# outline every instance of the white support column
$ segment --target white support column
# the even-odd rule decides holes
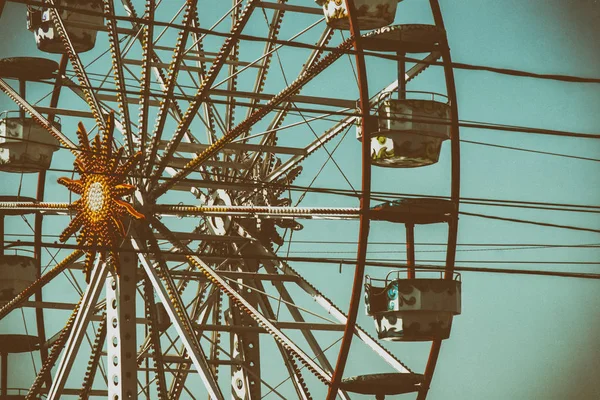
[[[66,383],[67,378],[76,358],[79,347],[84,337],[90,319],[93,315],[95,310],[95,305],[100,294],[106,277],[107,271],[106,263],[100,263],[99,256],[96,261],[90,277],[90,282],[83,296],[80,308],[73,324],[73,327],[66,342],[64,352],[59,364],[50,389],[47,398],[53,400],[62,398],[62,392]]]
[[[119,276],[112,272],[106,280],[107,346],[108,382],[108,399],[137,400],[136,328],[135,324],[136,316],[135,302],[136,294],[136,258],[130,253],[124,252],[119,256],[120,272]]]

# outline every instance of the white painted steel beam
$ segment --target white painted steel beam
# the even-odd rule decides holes
[[[91,318],[95,313],[95,305],[104,285],[107,272],[107,263],[100,263],[100,257],[97,258],[90,277],[90,282],[85,291],[82,300],[81,306],[74,321],[72,329],[66,342],[64,352],[57,368],[57,371],[52,380],[52,385],[48,394],[48,399],[55,400],[62,398],[63,392],[69,373],[75,362],[78,350],[85,335],[88,324]]]
[[[274,266],[286,275],[293,276],[299,279],[298,284],[305,292],[313,298],[315,302],[342,324],[346,324],[347,320],[347,316],[328,299],[324,296],[299,274],[285,263],[277,260],[276,255],[268,250],[261,246],[256,246],[260,254],[266,258],[261,261],[265,264],[269,264]],[[384,348],[375,340],[368,335],[363,329],[356,325],[354,334],[391,366],[397,371],[401,373],[411,373],[411,371],[394,357],[388,350]],[[240,227],[237,228],[242,236],[252,238],[249,234]]]
[[[211,398],[221,400],[225,399],[212,373],[206,357],[199,343],[199,339],[194,334],[193,326],[186,313],[178,313],[172,301],[178,302],[181,309],[186,310],[176,291],[173,294],[178,297],[172,299],[162,282],[155,268],[150,261],[146,258],[145,253],[135,238],[131,238],[132,247],[138,252],[138,257],[158,296],[163,304],[191,359]],[[172,279],[165,270],[166,279]],[[158,264],[156,267],[161,268]]]

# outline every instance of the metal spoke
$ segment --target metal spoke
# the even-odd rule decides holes
[[[90,108],[98,126],[102,129],[105,129],[106,122],[99,103],[94,92],[93,92],[91,83],[88,77],[78,54],[74,49],[73,45],[69,37],[63,21],[56,7],[55,0],[48,0],[47,4],[54,7],[50,7],[50,14],[53,22],[58,34],[62,41],[73,68],[80,83],[80,87]]]
[[[177,43],[174,49],[165,84],[166,86],[163,91],[164,97],[160,104],[157,118],[151,139],[150,148],[147,154],[146,161],[146,174],[150,174],[153,161],[156,157],[158,149],[158,145],[166,122],[166,114],[171,102],[183,56],[189,34],[186,28],[180,31],[177,39]],[[191,24],[192,18],[196,5],[195,3],[190,1],[186,3],[183,20],[183,25],[188,28]]]
[[[123,74],[122,67],[123,63],[117,29],[117,24],[114,18],[115,12],[112,0],[104,0],[104,6],[105,18],[108,19],[108,28],[109,46],[112,57],[113,75],[117,92],[117,99],[121,118],[122,116],[121,124],[123,128],[124,134],[127,140],[127,147],[130,155],[135,154],[135,149],[131,125],[131,119],[129,113],[129,107],[127,103],[126,85]]]
[[[157,294],[160,298],[168,313],[181,339],[185,345],[189,355],[205,385],[211,397],[215,399],[223,399],[223,396],[206,360],[206,357],[193,330],[189,317],[183,308],[183,304],[175,288],[175,284],[169,274],[165,263],[158,256],[158,272],[150,263],[144,254],[145,252],[136,239],[132,238],[131,242],[134,248],[138,253],[138,257]]]
[[[348,40],[338,47],[339,52],[333,52],[318,62],[279,94],[271,99],[264,107],[256,111],[248,118],[242,122],[211,146],[191,160],[184,168],[174,176],[156,188],[152,193],[155,198],[160,196],[182,179],[188,175],[199,165],[204,161],[216,154],[220,150],[228,143],[239,136],[263,118],[276,106],[280,104],[299,90],[320,72],[339,58],[343,53],[342,51],[350,47],[352,42]]]
[[[248,21],[258,0],[250,0],[237,21],[230,35],[226,40],[218,54],[196,94],[192,102],[185,113],[176,131],[160,159],[152,177],[151,183],[158,180],[166,166],[169,159],[174,153],[184,134],[189,127],[194,116],[208,95],[208,91],[215,81],[219,72]]]
[[[66,342],[63,356],[60,361],[58,367],[48,394],[48,399],[59,399],[66,383],[66,380],[73,365],[86,330],[91,317],[94,313],[95,305],[103,286],[108,271],[106,262],[102,262],[98,256],[90,277],[90,283],[82,297],[81,306],[77,314],[73,323],[73,327]]]

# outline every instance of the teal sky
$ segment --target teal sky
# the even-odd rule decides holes
[[[462,314],[455,318],[451,337],[444,342],[428,398],[434,400],[529,400],[600,399],[599,290],[598,280],[484,273],[463,273]],[[454,62],[545,73],[600,78],[600,1],[576,0],[569,2],[554,0],[456,0],[440,0]],[[600,194],[600,144],[599,140],[463,128],[460,139],[595,159],[591,161],[461,143],[461,193],[463,197],[599,206]],[[455,70],[460,120],[473,121],[594,134],[600,134],[600,85],[515,77],[481,71]],[[599,263],[599,248],[520,248],[532,244],[563,245],[600,245],[599,234],[462,216],[459,225],[458,266],[528,269],[600,273],[599,264],[571,264],[575,262]],[[373,168],[373,191],[431,195],[449,194],[449,143],[445,142],[438,165],[408,170]],[[358,224],[353,221],[312,221],[303,222],[305,229],[294,234],[289,256],[355,257],[356,245],[308,243],[304,241],[357,241]],[[462,205],[461,211],[549,223],[599,229],[599,213],[568,212],[470,205]],[[0,24],[0,58],[31,55],[46,56],[36,50],[32,34],[25,28],[25,6],[7,3]],[[293,265],[320,290],[346,310],[353,270],[347,265],[340,274],[337,266]],[[341,59],[312,83],[301,94],[329,97],[357,98],[348,59]],[[404,261],[403,245],[381,245],[380,242],[405,242],[404,227],[386,222],[372,223],[368,258]],[[359,144],[352,129],[341,142],[334,158],[355,188],[360,187]],[[355,340],[345,376],[391,371],[385,364],[373,359]],[[427,1],[405,0],[399,4],[395,24],[432,23]],[[428,344],[384,344],[415,371],[422,371],[427,360]],[[395,79],[395,66],[389,61],[367,59],[370,92],[371,96]],[[408,85],[408,89],[446,93],[441,69],[432,67]],[[34,195],[33,176],[25,176],[19,189],[20,175],[1,173],[0,195],[15,194]],[[294,79],[307,54],[304,50],[285,49],[280,52],[286,80]],[[9,377],[10,387],[27,386],[33,375],[30,357],[20,357]],[[337,168],[329,162],[315,181],[314,186],[350,189]],[[358,206],[354,198],[308,194],[300,206]],[[438,243],[446,240],[446,226],[431,225],[416,228],[416,242]],[[308,186],[328,156],[323,151],[304,163],[304,172],[295,184]],[[417,263],[432,264],[444,258],[443,246],[417,246]],[[47,200],[69,201],[68,193],[54,182],[65,172],[53,171],[48,173]],[[289,13],[282,28],[282,37],[288,37],[317,20],[312,17],[292,17]],[[286,86],[275,60],[265,91],[274,94]],[[0,323],[0,333],[24,331],[21,316],[14,313]],[[63,277],[51,289],[73,302],[77,296]],[[56,332],[68,318],[65,311],[50,312],[49,331]],[[66,226],[67,218],[58,217],[45,224],[45,233],[57,234]],[[51,165],[56,169],[71,169],[72,157],[62,150]],[[24,222],[13,218],[7,220],[7,232],[27,232]],[[359,323],[375,336],[373,323],[360,307]],[[58,106],[84,109],[83,104],[66,95]],[[30,86],[31,99],[39,99],[49,90],[47,86]],[[241,57],[254,55],[262,45],[247,44],[241,48]],[[76,120],[66,117],[63,131],[73,138]],[[0,110],[16,108],[5,95],[1,95]],[[368,267],[369,276],[384,277],[388,270]],[[106,41],[104,33],[96,49],[83,57],[89,62]],[[26,309],[27,329],[34,330],[31,309]],[[321,132],[332,124],[323,121],[312,126]],[[314,399],[323,397],[324,390],[315,383]],[[216,11],[205,10],[201,17],[210,22]],[[100,70],[110,67],[106,57],[94,67]],[[313,5],[313,1],[297,0],[289,4]],[[279,142],[292,144],[299,138],[290,136]],[[186,220],[172,223],[189,230]],[[507,250],[491,244],[515,244]],[[327,146],[331,152],[338,143],[338,138]],[[310,136],[309,129],[292,131]],[[387,399],[415,398],[410,394]],[[249,33],[263,31],[250,25]],[[241,81],[240,86],[248,88],[253,84]],[[319,33],[309,33],[308,43]],[[287,243],[278,254],[286,255]],[[466,244],[490,244],[476,248]]]

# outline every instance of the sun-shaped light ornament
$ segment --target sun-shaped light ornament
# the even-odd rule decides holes
[[[131,194],[135,191],[135,186],[125,183],[128,175],[142,156],[140,151],[122,163],[123,146],[114,153],[112,148],[114,125],[114,116],[112,112],[107,119],[107,123],[102,139],[96,135],[91,146],[88,140],[88,134],[81,121],[78,126],[77,135],[79,139],[81,151],[74,162],[75,170],[80,174],[81,180],[74,180],[63,177],[59,178],[58,182],[82,197],[71,204],[71,208],[76,211],[76,215],[60,236],[61,242],[65,242],[68,238],[81,229],[77,242],[79,246],[85,246],[87,255],[84,270],[87,282],[97,251],[104,261],[109,255],[118,274],[118,262],[117,251],[121,241],[126,234],[123,219],[128,216],[138,219],[143,219],[144,215],[135,210],[133,206],[120,198],[124,196]]]

